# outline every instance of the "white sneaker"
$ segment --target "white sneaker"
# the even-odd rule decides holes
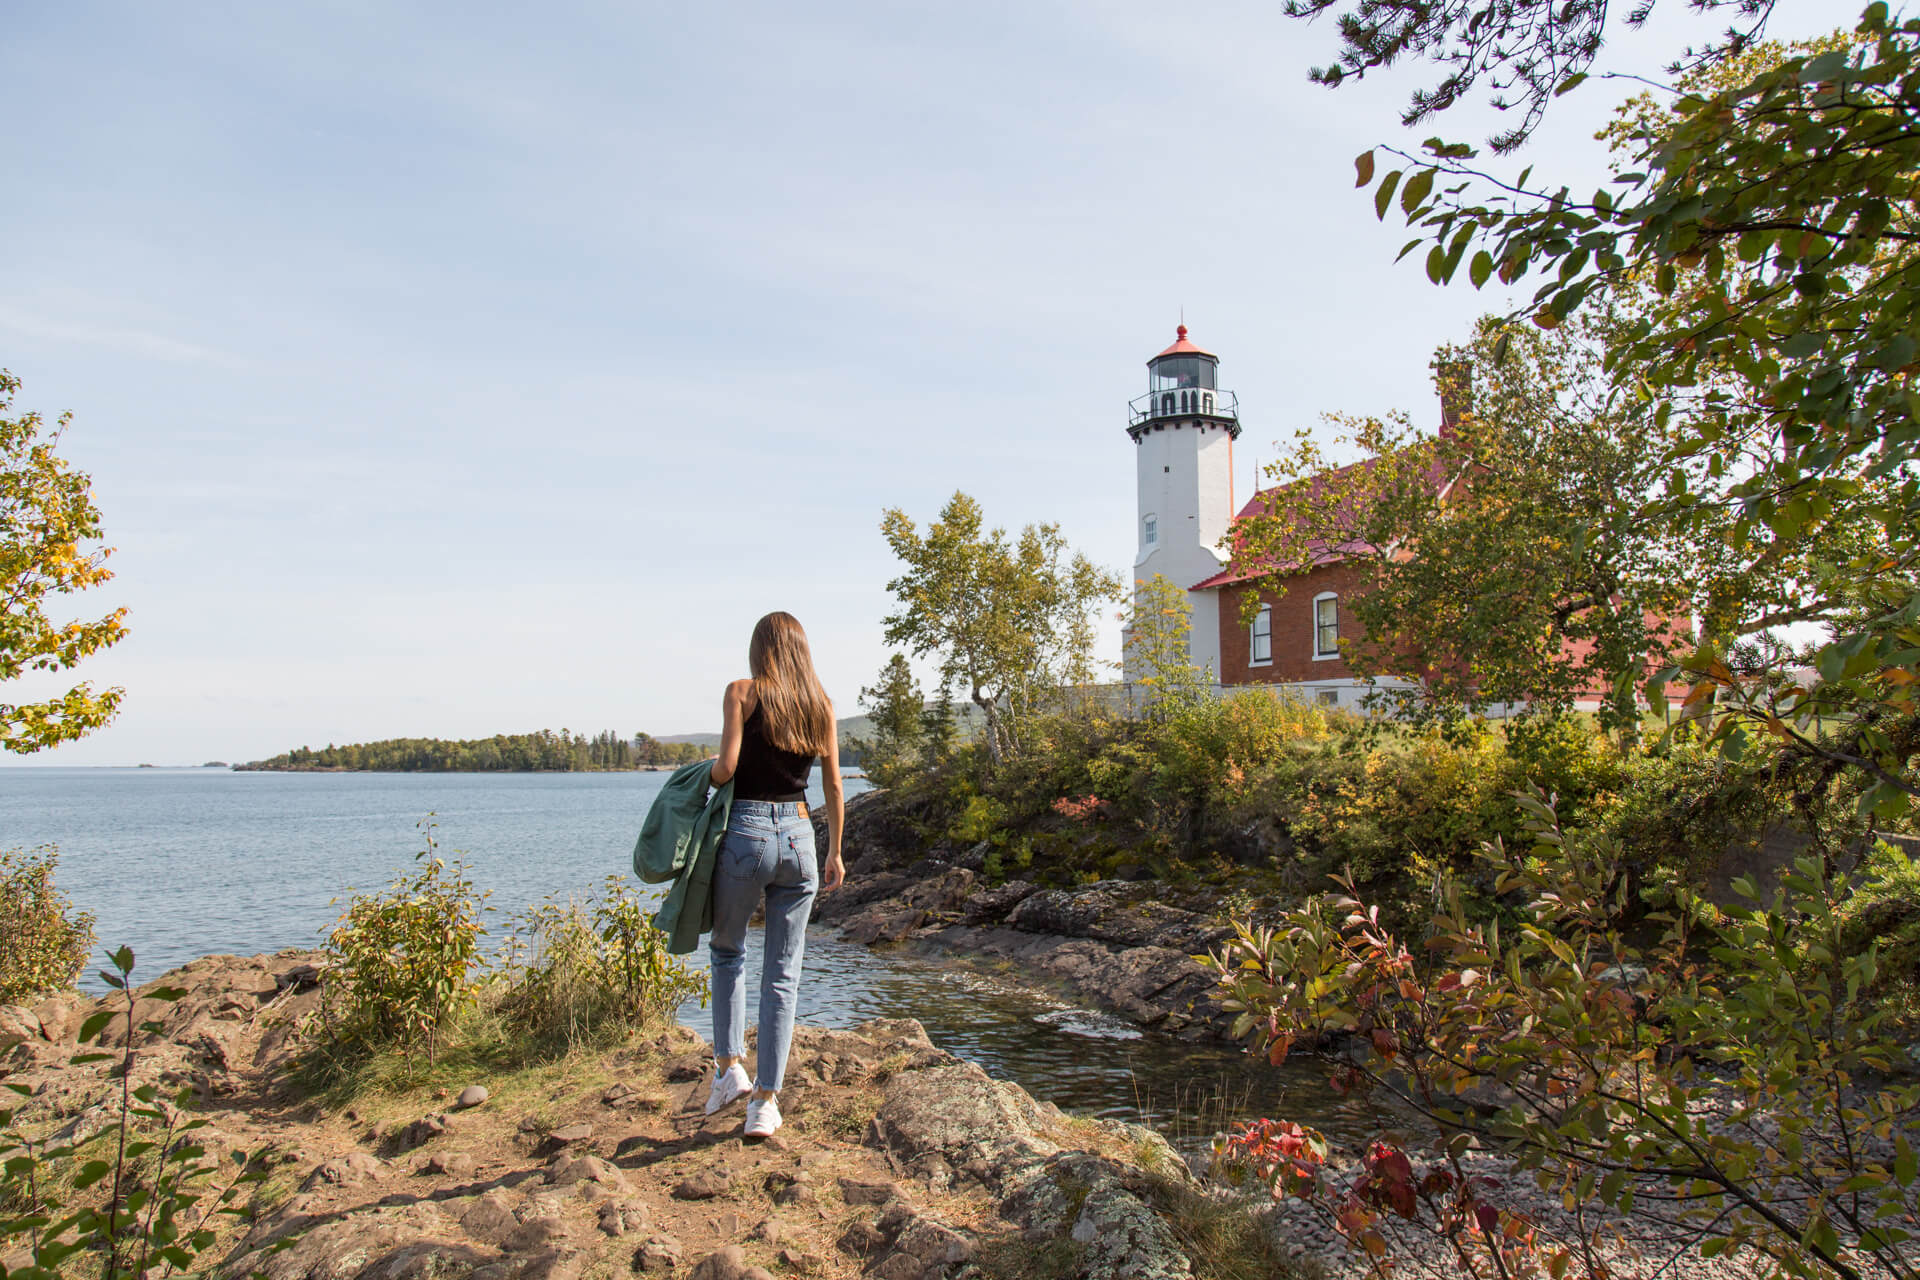
[[[705,1114],[711,1115],[752,1091],[752,1085],[742,1064],[735,1062],[723,1072],[716,1072],[705,1107]]]
[[[776,1096],[769,1096],[763,1099],[757,1097],[749,1099],[744,1129],[745,1135],[749,1137],[770,1137],[781,1126],[782,1120]]]

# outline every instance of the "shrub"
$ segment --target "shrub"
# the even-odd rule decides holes
[[[1008,815],[1006,807],[989,796],[975,794],[969,798],[949,827],[949,834],[958,841],[969,844],[1003,833]]]
[[[45,991],[70,987],[79,976],[94,938],[92,914],[72,911],[70,902],[53,884],[58,852],[50,846],[30,851],[0,849],[0,919],[6,920],[6,928],[0,931],[0,1004],[16,1003]]]
[[[462,862],[448,863],[437,855],[431,819],[423,822],[427,847],[415,857],[419,870],[396,878],[383,893],[354,896],[328,936],[321,1005],[316,1020],[319,1047],[330,1056],[357,1056],[383,1047],[396,1047],[409,1057],[422,1050],[431,1060],[442,1034],[459,1011],[473,1000],[487,893],[476,890]]]
[[[1798,1276],[1910,1275],[1911,1224],[1920,1212],[1920,1161],[1908,1130],[1920,1087],[1884,1084],[1896,1059],[1884,1008],[1868,998],[1881,962],[1877,947],[1848,945],[1845,883],[1819,857],[1801,857],[1768,902],[1750,880],[1737,886],[1753,905],[1717,911],[1680,886],[1663,936],[1642,947],[1619,930],[1623,848],[1605,837],[1570,838],[1544,792],[1521,797],[1527,839],[1519,850],[1494,840],[1482,850],[1503,891],[1528,899],[1524,923],[1505,930],[1470,917],[1457,881],[1444,879],[1441,905],[1420,945],[1403,945],[1354,885],[1289,912],[1278,930],[1246,927],[1213,960],[1240,1032],[1275,1065],[1294,1052],[1320,1057],[1340,1090],[1382,1090],[1429,1124],[1438,1151],[1428,1155],[1381,1135],[1357,1168],[1333,1168],[1320,1135],[1287,1123],[1248,1125],[1223,1144],[1226,1161],[1321,1209],[1331,1226],[1382,1269],[1403,1235],[1438,1234],[1469,1273],[1609,1276],[1590,1206],[1638,1217],[1674,1254],[1747,1255],[1759,1271]],[[1500,1150],[1570,1211],[1558,1225],[1534,1220],[1497,1179],[1469,1173],[1462,1157],[1474,1145]]]
[[[1220,698],[1207,698],[1185,703],[1167,717],[1163,730],[1151,734],[1156,756],[1156,781],[1168,791],[1188,797],[1195,803],[1233,799],[1246,793],[1261,769],[1299,748],[1321,744],[1338,735],[1352,735],[1363,723],[1352,714],[1328,710],[1285,693],[1251,690]]]
[[[25,1280],[48,1280],[83,1270],[107,1280],[161,1280],[177,1271],[191,1271],[216,1243],[218,1217],[246,1215],[247,1207],[237,1201],[244,1186],[265,1180],[266,1167],[260,1155],[234,1151],[224,1174],[192,1136],[208,1122],[188,1116],[189,1085],[165,1107],[154,1084],[134,1086],[136,997],[131,982],[134,954],[124,947],[111,956],[113,969],[100,975],[117,993],[83,1023],[74,1064],[115,1058],[119,1089],[108,1125],[79,1140],[33,1134],[21,1127],[17,1108],[0,1108],[0,1150],[8,1154],[0,1169],[0,1256],[22,1248],[29,1263],[1,1273]],[[113,1020],[125,1020],[124,1048],[116,1055],[85,1050]],[[137,999],[170,1002],[185,993],[162,987],[141,992]],[[28,1086],[10,1082],[4,1087],[23,1096],[32,1093]]]
[[[666,950],[666,935],[651,925],[636,894],[621,876],[608,876],[602,897],[586,902],[549,900],[525,913],[518,924],[526,940],[514,939],[515,955],[524,948],[526,960],[510,960],[501,1011],[512,1024],[541,1043],[569,1045],[668,1016],[691,995],[707,999],[707,975],[690,968]]]
[[[1221,698],[1167,699],[1150,719],[1057,715],[1022,722],[1023,755],[993,766],[980,749],[959,752],[946,769],[902,781],[890,802],[902,813],[926,815],[914,824],[930,840],[965,845],[988,841],[988,878],[1013,873],[1023,853],[1031,853],[1034,880],[1065,885],[1131,862],[1171,878],[1230,859],[1275,870],[1291,885],[1317,891],[1331,874],[1351,870],[1358,882],[1378,890],[1395,920],[1426,909],[1438,874],[1468,868],[1479,841],[1519,834],[1510,792],[1531,782],[1554,792],[1565,812],[1585,818],[1612,810],[1623,788],[1652,773],[1581,716],[1525,720],[1503,727],[1475,721],[1428,729],[1372,720],[1267,690],[1249,689]],[[1688,752],[1676,752],[1673,773],[1692,781],[1710,769]],[[1058,808],[1090,795],[1105,801],[1097,816]]]
[[[1920,866],[1887,842],[1877,842],[1860,869],[1858,889],[1840,906],[1841,944],[1847,954],[1878,947],[1880,961],[1873,985],[1876,991],[1898,991],[1911,999],[1920,981]]]

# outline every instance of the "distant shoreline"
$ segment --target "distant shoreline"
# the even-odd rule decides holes
[[[407,768],[403,767],[357,768],[343,766],[287,765],[251,763],[231,766],[233,772],[315,773],[457,773],[480,774],[536,774],[670,772],[684,765],[648,765],[575,769],[491,768]]]
[[[231,766],[232,772],[319,773],[395,773],[418,774],[447,773],[474,774],[548,774],[595,773],[672,772],[685,765],[653,765],[624,768],[570,769],[414,769],[394,768],[362,769],[342,767],[304,766],[272,766],[246,764]],[[866,777],[864,770],[858,766],[839,770],[842,777]]]

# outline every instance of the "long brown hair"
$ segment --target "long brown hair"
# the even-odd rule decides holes
[[[749,665],[763,717],[763,730],[768,743],[781,750],[812,756],[824,755],[833,727],[833,709],[815,673],[806,636],[798,620],[786,612],[777,611],[764,616],[755,626],[750,644]]]

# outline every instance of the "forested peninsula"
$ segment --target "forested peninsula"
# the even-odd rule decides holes
[[[700,742],[665,741],[640,732],[627,739],[611,729],[589,737],[565,730],[503,735],[471,740],[404,738],[312,749],[304,746],[264,760],[234,766],[243,771],[525,772],[592,771],[621,771],[674,767],[699,760],[711,754],[711,747]]]

